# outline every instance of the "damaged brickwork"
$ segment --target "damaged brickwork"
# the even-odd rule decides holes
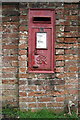
[[[79,22],[79,3],[77,2],[73,3],[53,2],[46,2],[38,3],[40,2],[33,3],[26,2],[24,3],[3,3],[2,8],[2,25],[3,29],[2,40],[2,55],[3,67],[2,71],[3,75],[2,74],[3,92],[3,106],[9,105],[17,107],[28,110],[29,109],[33,110],[46,108],[55,110],[56,111],[63,111],[65,107],[69,100],[75,100],[77,105],[78,104],[79,92],[79,71],[80,73],[79,66],[79,52],[78,52],[80,44],[79,27],[80,23]],[[30,8],[50,8],[55,9],[56,15],[55,28],[56,26],[55,41],[55,72],[53,73],[38,74],[34,73],[28,73],[28,20],[28,9]]]

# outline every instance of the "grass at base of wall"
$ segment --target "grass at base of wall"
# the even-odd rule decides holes
[[[25,118],[23,119],[27,118],[25,119],[30,118],[46,118],[44,119],[51,118],[70,118],[68,119],[73,118],[78,118],[78,116],[74,113],[71,114],[73,115],[70,115],[66,113],[62,112],[63,113],[55,113],[47,109],[39,110],[35,112],[31,112],[30,110],[28,111],[21,111],[17,109],[10,108],[7,108],[3,109],[3,114],[4,118],[17,118],[21,119]]]

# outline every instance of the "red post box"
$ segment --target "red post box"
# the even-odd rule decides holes
[[[54,73],[54,47],[55,31],[55,11],[52,9],[39,9],[35,8],[37,9],[29,9],[29,33],[28,50],[28,68],[29,72],[42,73]]]

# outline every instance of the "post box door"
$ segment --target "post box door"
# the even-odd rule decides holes
[[[29,49],[29,71],[38,72],[44,72],[42,71],[49,72],[50,70],[50,73],[53,68],[53,52],[52,52],[54,44],[52,40],[52,29],[50,28],[32,28],[31,31],[32,35],[31,33],[31,38],[30,43],[31,47]]]

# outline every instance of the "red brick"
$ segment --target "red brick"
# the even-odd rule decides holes
[[[70,61],[65,61],[65,66],[72,66],[76,67],[77,65],[76,61],[68,60]]]
[[[4,38],[18,38],[19,36],[19,34],[17,33],[6,33],[1,36]]]
[[[64,13],[64,9],[63,8],[61,9],[56,9],[56,13],[61,15],[62,14]]]
[[[55,75],[57,76],[56,77],[60,79],[64,79],[65,75],[63,73],[59,73]]]
[[[27,29],[27,27],[25,26],[20,26],[19,29],[21,31],[26,31]]]
[[[19,68],[19,72],[23,72],[26,73],[26,68]]]
[[[35,107],[36,108],[37,107],[37,103],[30,103],[32,104],[28,104],[29,109],[30,108],[34,108]]]
[[[19,83],[19,85],[25,85],[26,83],[26,81],[24,80],[20,80]]]
[[[69,93],[75,95],[76,95],[78,94],[78,90],[72,89],[74,90],[70,90]]]
[[[32,97],[31,98],[27,97],[23,98],[25,97],[21,97],[19,98],[20,102],[36,102],[36,98]]]
[[[2,82],[4,84],[18,84],[18,83],[17,79],[7,79],[9,80],[3,79]]]
[[[66,51],[65,49],[65,54],[76,54],[78,51],[78,49],[67,49]]]
[[[73,71],[72,73],[70,72],[65,73],[65,77],[71,77],[69,78],[73,77],[72,78],[75,77],[76,77],[77,73],[76,73]]]
[[[17,72],[17,68],[10,68],[12,67],[9,68],[7,67],[2,69],[4,73],[5,72]]]
[[[56,103],[47,103],[47,107],[63,107],[63,103],[59,103],[55,102]]]
[[[19,21],[19,17],[17,16],[11,16],[7,17],[8,16],[2,18],[3,23],[4,22],[6,21],[11,22],[16,22],[14,21],[18,22]]]
[[[69,32],[65,32],[64,35],[65,33],[65,37],[77,37],[78,36],[78,32],[76,31],[71,32],[73,31]]]
[[[21,20],[27,20],[28,18],[28,16],[26,15],[21,15],[19,16]]]
[[[69,27],[70,26],[66,26],[65,29],[65,31],[78,31],[78,26],[74,26],[76,27],[73,26]]]
[[[8,95],[12,95],[13,96],[17,94],[16,91],[17,93],[16,89],[14,90],[3,90],[3,94],[4,96]]]
[[[51,97],[42,97],[37,100],[40,102],[47,102],[51,101]]]
[[[65,9],[69,10],[67,9],[74,9],[78,8],[78,5],[76,4],[66,4],[64,5]]]
[[[17,10],[18,9],[18,5],[17,4],[15,5],[3,5],[3,9],[6,10],[12,10],[16,9]]]
[[[75,44],[71,43],[73,44],[65,44],[65,47],[66,49],[71,48],[78,48],[78,44],[74,43]]]
[[[19,49],[27,49],[27,45],[24,43],[19,45]]]
[[[65,19],[68,20],[77,20],[78,18],[78,16],[73,15],[75,16],[71,15],[69,16],[65,16]]]
[[[28,77],[27,73],[25,74],[19,74],[19,78],[27,78]]]
[[[27,61],[19,61],[19,66],[21,67],[25,66],[23,67],[27,67]]]
[[[3,60],[6,59],[4,60],[14,61],[18,60],[18,57],[16,56],[5,56],[4,55]]]
[[[37,91],[35,92],[30,92],[29,91],[28,96],[41,96],[45,95],[44,91]]]
[[[17,58],[21,61],[26,61],[27,60],[27,56],[26,55],[22,55]]]
[[[27,96],[26,92],[22,91],[24,92],[19,92],[20,97],[23,96]]]
[[[70,21],[66,21],[68,20],[64,21],[64,25],[70,26],[69,25],[71,24]]]
[[[59,44],[55,44],[55,48],[57,49],[58,48],[65,48],[65,44],[63,43],[61,44],[57,43]]]
[[[7,38],[3,38],[3,41],[4,45],[13,44],[17,45],[19,41],[17,37],[16,39],[14,38],[9,38],[5,37]]]
[[[3,73],[2,76],[4,78],[13,78],[13,73]]]
[[[56,38],[56,41],[62,43],[64,40],[64,38]]]
[[[13,61],[12,64],[12,66],[16,66],[14,67],[18,66],[18,61]]]
[[[38,103],[38,107],[43,107],[41,108],[46,107],[46,103]]]
[[[54,57],[56,57],[56,60],[64,60],[64,56],[62,55],[58,55]]]
[[[3,26],[7,26],[11,25],[16,26],[16,29],[18,27],[19,23],[20,22],[3,22]]]
[[[78,56],[76,55],[66,55],[65,58],[65,60],[78,60]]]
[[[56,72],[64,72],[64,68],[62,67],[57,67],[56,70]]]
[[[27,51],[25,50],[20,50],[19,53],[21,55],[27,55]]]
[[[72,43],[77,42],[77,39],[75,38],[65,38],[64,42],[67,43]]]
[[[78,71],[78,67],[74,66],[70,66],[72,67],[65,67],[66,72],[67,71],[74,72],[76,71],[77,72]]]
[[[63,97],[56,97],[56,101],[58,102],[62,102],[66,99]]]

